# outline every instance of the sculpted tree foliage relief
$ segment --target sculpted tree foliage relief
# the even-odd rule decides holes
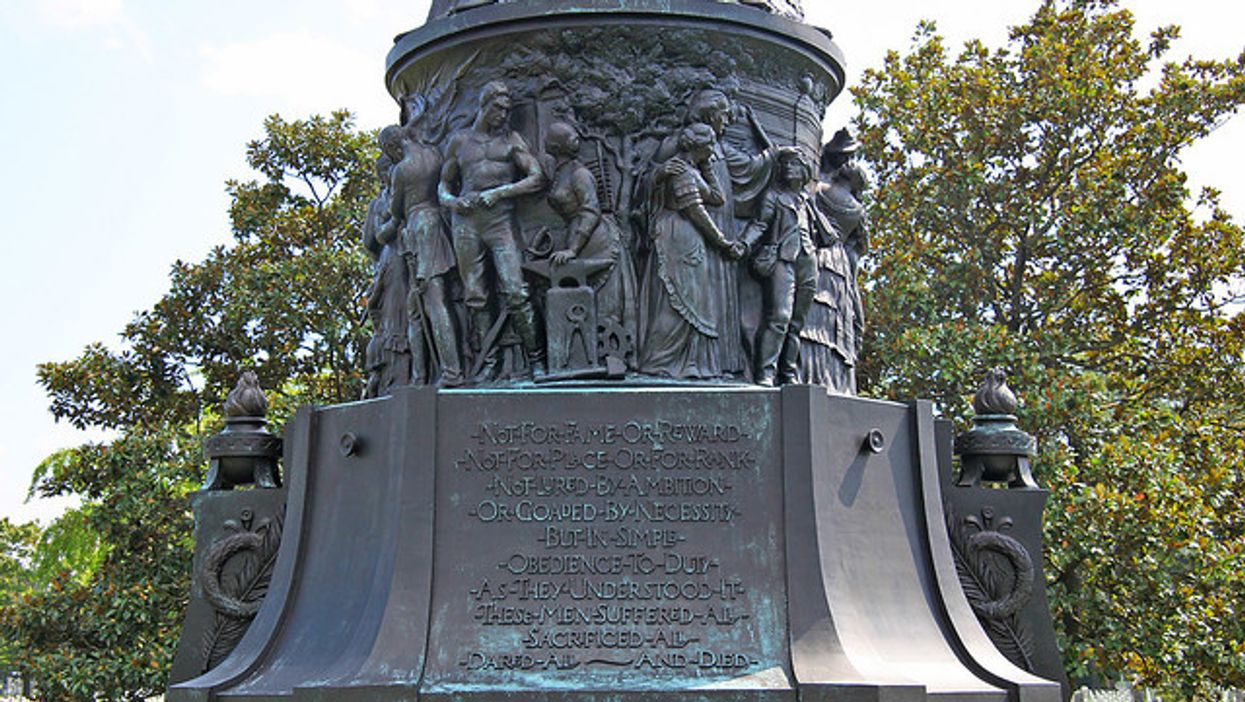
[[[434,19],[476,8],[499,3],[513,2],[516,0],[433,0],[429,14],[429,19]],[[778,13],[795,18],[803,18],[802,0],[712,0],[726,2],[736,2],[768,12]]]
[[[860,380],[869,395],[937,398],[948,417],[968,417],[965,390],[984,367],[1006,366],[1025,399],[1021,425],[1039,437],[1038,480],[1054,494],[1047,518],[1049,585],[1072,677],[1094,674],[1102,681],[1121,677],[1186,695],[1204,694],[1208,684],[1245,686],[1245,520],[1245,442],[1245,314],[1245,236],[1211,191],[1191,195],[1178,160],[1183,149],[1209,133],[1245,103],[1245,59],[1166,61],[1176,28],[1164,28],[1139,41],[1131,14],[1109,2],[1044,2],[1002,49],[973,42],[950,52],[931,25],[923,25],[906,53],[893,53],[855,88],[862,153],[876,182],[870,199],[871,253],[865,264],[864,298],[869,317]]]

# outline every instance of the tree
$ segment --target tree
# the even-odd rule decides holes
[[[1222,208],[1213,189],[1192,200],[1178,159],[1182,149],[1211,132],[1245,102],[1245,54],[1233,60],[1163,63],[1178,28],[1159,28],[1145,44],[1133,38],[1133,16],[1110,0],[1046,0],[1027,23],[1012,29],[1006,47],[991,50],[975,40],[951,57],[932,23],[921,24],[907,53],[893,53],[853,91],[859,110],[855,123],[877,183],[870,204],[876,242],[864,285],[871,324],[862,374],[867,392],[888,397],[933,397],[948,417],[968,417],[967,394],[990,365],[1008,366],[1015,386],[1029,397],[1021,420],[1040,439],[1040,477],[1055,495],[1047,516],[1050,587],[1069,670],[1076,676],[1125,677],[1190,696],[1217,684],[1245,687],[1245,313],[1245,234]],[[1157,84],[1144,88],[1161,63]]]
[[[84,585],[95,572],[105,553],[105,546],[90,524],[90,508],[70,509],[44,530],[34,523],[15,524],[6,519],[0,520],[0,608],[18,608],[26,606],[33,594],[57,587],[64,581]],[[12,675],[24,673],[20,664],[23,642],[6,637],[0,644],[0,681],[8,680]],[[22,681],[29,687],[28,670]]]
[[[113,429],[117,439],[58,452],[39,466],[32,491],[43,496],[78,494],[84,506],[48,529],[41,552],[62,554],[46,567],[46,587],[24,589],[15,601],[0,603],[0,635],[16,645],[15,666],[36,683],[36,696],[48,700],[141,700],[162,693],[180,627],[189,585],[192,525],[186,498],[203,480],[202,439],[224,426],[216,411],[243,369],[255,369],[270,394],[273,419],[280,423],[299,404],[340,402],[357,398],[362,390],[363,302],[358,298],[369,280],[369,264],[357,238],[368,202],[375,192],[373,135],[354,131],[349,113],[287,122],[274,116],[264,122],[264,137],[247,146],[248,162],[263,179],[228,182],[234,243],[214,249],[200,264],[179,262],[172,267],[169,291],[150,309],[139,313],[123,332],[120,351],[93,343],[75,360],[40,365],[39,380],[49,393],[53,415],[76,426]],[[40,568],[39,548],[34,554],[16,558],[34,572]]]
[[[6,519],[0,519],[0,606],[6,606],[16,601],[29,587],[31,566],[35,550],[40,538],[40,530],[36,524],[15,524]],[[12,641],[7,639],[0,642],[0,680],[7,679],[10,674],[15,671],[15,661],[19,650]]]

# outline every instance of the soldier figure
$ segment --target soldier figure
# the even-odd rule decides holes
[[[425,104],[420,98],[407,101],[409,112],[403,135],[403,158],[393,169],[391,190],[391,215],[401,237],[401,249],[408,273],[409,289],[407,308],[409,322],[407,330],[412,357],[412,382],[417,384],[433,382],[433,364],[440,368],[440,383],[447,387],[459,386],[464,382],[455,330],[450,315],[446,275],[454,266],[454,255],[446,233],[437,195],[443,159],[436,147],[425,143],[419,138],[418,131],[425,114]]]
[[[497,360],[492,345],[497,336],[488,307],[488,288],[485,280],[486,256],[491,257],[502,314],[508,317],[525,350],[534,376],[544,375],[544,351],[538,339],[532,308],[521,269],[522,260],[514,226],[514,198],[539,192],[546,185],[542,169],[523,138],[508,126],[512,100],[505,84],[493,81],[482,87],[477,118],[471,127],[456,132],[450,139],[438,189],[441,204],[452,213],[454,248],[479,353],[489,360],[483,365],[490,373]]]
[[[806,189],[813,176],[812,169],[798,150],[785,148],[779,151],[775,183],[765,195],[757,218],[749,224],[741,238],[751,247],[762,241],[756,250],[753,269],[765,282],[768,303],[758,345],[756,382],[765,386],[795,382],[799,372],[800,334],[817,289],[817,269],[811,225],[814,215]]]

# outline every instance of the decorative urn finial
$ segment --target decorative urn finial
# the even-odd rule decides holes
[[[224,413],[226,417],[231,418],[248,417],[263,418],[267,416],[268,404],[267,399],[259,385],[258,378],[254,371],[246,371],[241,376],[236,386],[228,395],[224,404]]]
[[[240,377],[236,386],[228,395],[223,406],[226,428],[205,440],[204,449],[209,462],[209,471],[203,490],[227,490],[239,485],[254,484],[260,488],[280,488],[280,479],[277,463],[282,451],[282,439],[266,430],[268,403],[254,371],[246,371]]]
[[[1001,369],[995,368],[988,371],[982,384],[973,398],[973,407],[976,415],[1014,415],[1018,405],[1016,396],[1006,383],[1006,373]]]
[[[1017,427],[1015,412],[1018,406],[1017,397],[1007,385],[1005,371],[997,367],[988,371],[981,386],[973,398],[974,417],[972,429],[956,437],[955,452],[961,459],[961,471],[957,485],[965,487],[976,487],[982,482],[1003,483],[1010,487],[1039,488],[1031,473],[1031,460],[1036,454],[1036,438]]]

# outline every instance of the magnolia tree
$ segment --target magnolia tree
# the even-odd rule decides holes
[[[373,135],[356,131],[345,112],[290,122],[273,116],[264,123],[264,136],[246,147],[248,160],[261,179],[229,182],[234,243],[212,251],[202,262],[174,264],[167,294],[123,329],[123,351],[92,344],[75,360],[43,364],[38,371],[58,421],[115,432],[115,440],[58,452],[38,467],[32,492],[41,496],[78,495],[84,505],[48,529],[77,535],[39,543],[27,564],[41,551],[69,567],[27,568],[0,605],[0,655],[34,685],[34,693],[43,700],[140,700],[163,693],[189,587],[192,524],[186,496],[203,481],[202,439],[223,427],[217,411],[241,369],[256,369],[273,403],[272,417],[279,423],[299,404],[340,402],[358,398],[362,388],[361,354],[366,340],[361,294],[370,278],[370,265],[357,239],[361,221],[375,190]],[[3,532],[12,553],[32,536]]]
[[[855,88],[857,130],[875,180],[870,206],[874,236],[865,292],[870,328],[861,380],[868,394],[890,397],[933,397],[944,413],[963,422],[969,413],[967,394],[987,367],[1006,366],[1026,400],[1022,424],[1040,439],[1039,478],[1054,494],[1047,518],[1049,586],[1069,670],[1074,677],[1125,678],[1192,696],[1215,684],[1245,687],[1245,314],[1245,237],[1211,190],[1190,194],[1179,160],[1181,150],[1209,134],[1245,102],[1245,54],[1235,59],[1165,61],[1177,27],[1158,28],[1145,42],[1137,39],[1132,15],[1109,1],[1047,2],[998,49],[973,41],[950,53],[932,24],[922,24],[906,53],[892,53]]]

